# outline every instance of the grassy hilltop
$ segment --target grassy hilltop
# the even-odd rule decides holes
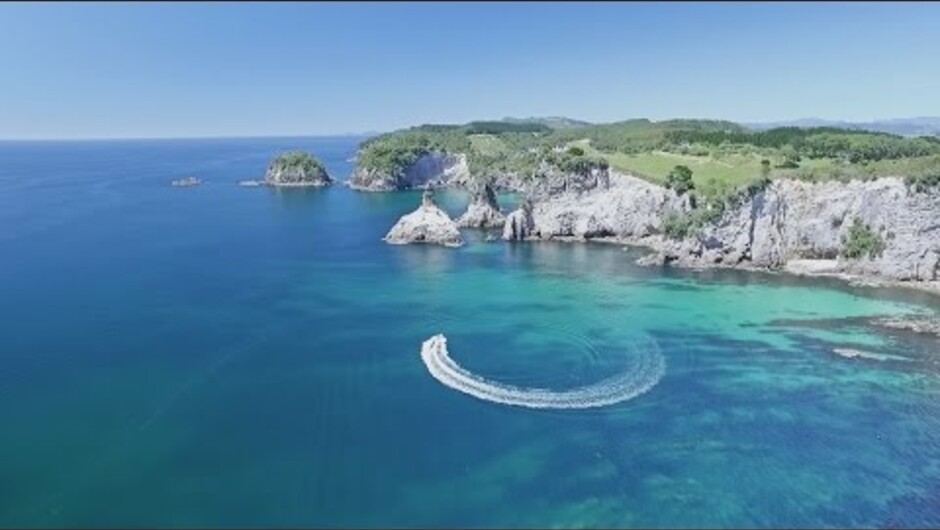
[[[910,184],[922,189],[940,183],[940,137],[907,138],[887,133],[829,127],[800,128],[782,127],[757,131],[732,122],[712,120],[670,120],[657,122],[641,119],[602,124],[593,124],[560,118],[540,119],[532,118],[468,123],[461,125],[424,125],[377,136],[362,143],[358,159],[361,168],[393,172],[413,162],[426,152],[437,151],[467,154],[473,176],[486,176],[501,172],[511,172],[524,176],[531,175],[540,161],[548,160],[563,167],[576,168],[600,164],[659,183],[665,183],[678,165],[690,168],[693,187],[707,194],[722,194],[780,177],[809,180],[866,179],[889,175],[906,177]]]

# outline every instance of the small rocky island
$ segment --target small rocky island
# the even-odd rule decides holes
[[[442,210],[435,204],[432,190],[426,190],[422,197],[422,204],[414,211],[400,218],[384,238],[387,243],[392,244],[424,243],[444,245],[450,247],[459,247],[464,243],[456,223]]]
[[[176,179],[171,182],[171,186],[176,187],[192,187],[200,185],[202,182],[199,178],[195,177],[185,177],[187,178]]]
[[[327,186],[333,182],[322,163],[310,153],[297,151],[282,154],[276,157],[269,166],[264,178],[264,183],[271,186],[288,187],[316,187]]]
[[[500,211],[495,192],[488,181],[475,186],[472,192],[472,198],[467,210],[457,221],[458,226],[469,228],[495,229],[502,228],[505,222],[505,217]]]

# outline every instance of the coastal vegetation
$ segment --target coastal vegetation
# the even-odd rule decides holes
[[[697,227],[696,221],[691,215],[675,213],[670,213],[663,219],[662,228],[663,233],[669,238],[675,240],[681,240],[693,234],[693,232]]]
[[[849,258],[856,259],[864,257],[877,257],[881,255],[885,248],[885,244],[882,238],[860,219],[856,217],[843,240],[844,246],[843,254]]]
[[[312,155],[308,153],[300,151],[295,151],[284,153],[279,155],[272,161],[271,168],[284,172],[288,171],[299,172],[306,174],[326,174],[326,169],[322,163]]]
[[[940,186],[940,171],[929,173],[910,174],[905,177],[906,184],[918,192],[926,192],[933,188]]]
[[[283,186],[318,186],[327,185],[332,182],[324,165],[315,157],[309,153],[300,151],[294,151],[280,154],[271,162],[265,175],[265,182],[270,185]]]
[[[763,181],[786,178],[810,181],[869,179],[890,175],[904,177],[912,188],[922,191],[940,184],[940,138],[928,136],[911,138],[884,133],[833,127],[781,127],[758,131],[724,120],[668,120],[655,122],[643,118],[599,125],[554,117],[550,119],[478,121],[460,125],[422,125],[373,137],[361,144],[358,159],[361,168],[396,175],[427,153],[439,152],[465,155],[473,178],[505,174],[534,178],[547,166],[579,172],[606,166],[663,185],[668,185],[683,193],[695,190],[697,199],[706,196],[727,197]]]
[[[692,179],[693,172],[688,166],[682,165],[677,165],[667,175],[665,184],[668,189],[672,189],[680,196],[685,193],[692,190],[695,186]]]

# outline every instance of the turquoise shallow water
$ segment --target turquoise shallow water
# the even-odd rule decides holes
[[[467,231],[469,244],[459,249],[387,246],[380,239],[398,216],[415,208],[418,193],[360,194],[339,186],[323,190],[237,188],[235,181],[258,177],[274,152],[297,147],[315,150],[337,177],[346,178],[357,139],[292,139],[0,144],[0,483],[0,526],[589,526],[939,526],[940,507],[940,348],[934,339],[872,328],[867,317],[937,311],[936,301],[914,292],[850,288],[838,282],[729,271],[696,272],[640,268],[631,263],[643,251],[588,244],[504,244]],[[665,376],[645,394],[614,406],[580,410],[532,410],[486,402],[447,388],[430,376],[419,356],[421,342],[440,331],[448,336],[451,356],[467,369],[501,384],[562,390],[591,383],[625,370],[636,357],[635,345],[653,343],[666,362]],[[454,215],[468,200],[461,192],[446,192],[438,201]],[[207,182],[196,189],[171,188],[168,181],[194,173]],[[848,359],[832,354],[835,347],[862,349],[883,359]]]

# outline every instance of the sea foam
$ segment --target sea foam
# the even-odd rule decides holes
[[[583,387],[560,391],[537,388],[523,388],[490,380],[473,373],[457,364],[449,355],[446,336],[437,334],[422,343],[421,358],[432,376],[446,386],[479,399],[501,404],[540,409],[580,409],[606,406],[630,400],[648,391],[655,386],[665,373],[665,360],[654,341],[650,339],[637,341],[633,346],[634,354],[626,370],[614,376]]]

